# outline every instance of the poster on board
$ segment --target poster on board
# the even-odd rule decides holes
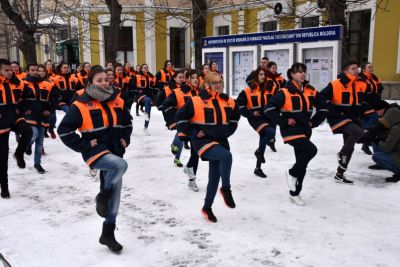
[[[254,59],[254,51],[239,51],[237,52],[233,52],[232,54],[234,65],[232,66],[233,82],[231,90],[232,96],[237,96],[241,91],[247,87],[246,80],[247,76],[253,71]]]

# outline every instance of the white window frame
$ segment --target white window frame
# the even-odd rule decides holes
[[[262,23],[267,22],[272,22],[276,21],[277,23],[277,31],[281,30],[280,29],[280,25],[279,21],[274,14],[274,13],[273,9],[268,9],[266,10],[262,10],[258,12],[258,20],[259,22],[257,27],[257,31],[259,32],[263,32],[262,29]],[[274,19],[269,19],[269,18],[273,18]]]
[[[223,53],[223,57],[224,59],[223,64],[224,74],[223,72],[224,89],[225,93],[228,89],[229,87],[228,81],[228,78],[229,72],[227,64],[227,57],[228,51],[227,53],[227,48],[206,48],[202,49],[202,64],[205,64],[205,54],[210,53]]]
[[[105,66],[105,53],[104,36],[104,32],[103,27],[106,26],[110,26],[110,15],[106,14],[104,15],[99,15],[98,18],[98,22],[99,46],[100,64],[101,66]],[[123,14],[122,13],[121,18],[123,22],[122,26],[125,27],[132,27],[132,31],[133,53],[134,59],[132,63],[135,67],[137,64],[137,54],[136,31],[136,16],[128,14]],[[120,62],[123,64],[126,62]]]
[[[232,18],[230,14],[226,15],[220,15],[213,17],[214,36],[219,36],[218,33],[218,28],[224,26],[229,26],[229,33],[231,36],[232,32]]]

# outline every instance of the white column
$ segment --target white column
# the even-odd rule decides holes
[[[144,18],[145,20],[145,42],[146,62],[149,67],[149,71],[154,74],[157,72],[156,59],[156,44],[155,40],[156,38],[155,25],[154,20],[155,22],[155,13],[154,11],[145,12]],[[142,64],[145,62],[138,62],[138,64]]]
[[[238,26],[238,34],[243,34],[244,32],[244,10],[239,10]]]

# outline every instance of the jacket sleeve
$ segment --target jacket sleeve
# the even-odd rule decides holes
[[[316,93],[314,101],[314,105],[316,109],[316,113],[314,115],[310,120],[312,127],[318,127],[326,118],[329,112],[328,108],[328,104],[327,101],[323,95],[317,92]]]
[[[171,130],[175,128],[176,127],[175,120],[175,114],[177,110],[176,107],[177,105],[177,101],[175,92],[172,92],[165,100],[163,104],[163,110],[165,122],[166,122],[166,126]]]
[[[133,129],[132,125],[132,121],[133,119],[130,113],[127,109],[124,109],[122,115],[122,137],[126,142],[128,146],[131,142],[131,134]]]
[[[280,110],[283,106],[285,102],[285,95],[282,90],[277,93],[277,94],[271,97],[264,111],[264,116],[265,116],[273,122],[281,126],[281,127],[286,125],[288,123],[284,121],[284,120],[280,114]]]
[[[400,127],[392,127],[389,132],[389,134],[386,140],[384,141],[380,141],[379,143],[379,147],[382,151],[387,153],[392,152],[395,150],[397,144],[399,143],[400,139]]]
[[[253,117],[252,110],[248,109],[247,106],[247,100],[246,93],[243,91],[242,91],[237,98],[236,102],[238,107],[238,109],[241,115],[247,118]]]
[[[252,76],[254,72],[253,70],[247,77],[246,80],[246,84],[250,86],[251,80],[252,80]]]
[[[366,88],[364,92],[363,92],[358,96],[362,99],[358,100],[361,102],[361,108],[362,114],[367,116],[370,115],[376,111],[373,108],[373,104],[369,103],[368,99],[367,92],[371,91],[370,87],[371,87],[368,83],[364,83],[366,84]]]
[[[228,137],[234,134],[234,133],[237,129],[238,125],[238,121],[240,120],[240,112],[238,106],[238,105],[235,101],[235,105],[233,109],[233,110],[229,123],[229,130]]]
[[[58,88],[54,85],[51,91],[50,96],[50,110],[52,113],[55,112],[56,109],[58,105],[59,99],[58,100],[59,94]]]
[[[329,83],[320,93],[325,99],[328,106],[328,111],[329,109],[328,116],[333,117],[343,120],[347,118],[342,114],[342,112],[335,107],[331,102],[331,100],[333,97],[333,88],[332,83]]]
[[[175,116],[175,120],[177,124],[177,126],[178,136],[182,137],[190,135],[191,129],[192,131],[192,126],[190,122],[190,120],[194,115],[194,106],[192,100],[193,99],[189,99],[183,107],[176,112]]]
[[[79,80],[81,79],[76,78],[76,82],[77,82],[75,89],[75,90],[79,90],[84,88],[84,83],[83,85],[81,81]]]
[[[166,98],[165,90],[164,89],[160,89],[156,97],[155,102],[157,109],[161,111],[163,108],[163,104]]]
[[[65,145],[77,152],[82,152],[87,150],[91,148],[90,141],[86,140],[76,133],[76,130],[81,126],[83,121],[82,116],[79,110],[76,106],[72,105],[71,106],[68,112],[64,117],[57,129],[58,134]]]
[[[161,90],[164,86],[165,84],[160,81],[161,79],[161,71],[159,71],[158,73],[157,71],[155,78],[156,76],[156,87]]]

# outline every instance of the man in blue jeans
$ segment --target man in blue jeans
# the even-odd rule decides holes
[[[392,107],[384,114],[383,118],[380,118],[379,121],[385,128],[389,130],[388,137],[384,140],[375,140],[378,138],[375,138],[373,147],[374,151],[372,158],[376,163],[376,164],[385,169],[395,174],[392,177],[386,178],[386,182],[398,182],[400,179],[400,109],[397,107]]]

